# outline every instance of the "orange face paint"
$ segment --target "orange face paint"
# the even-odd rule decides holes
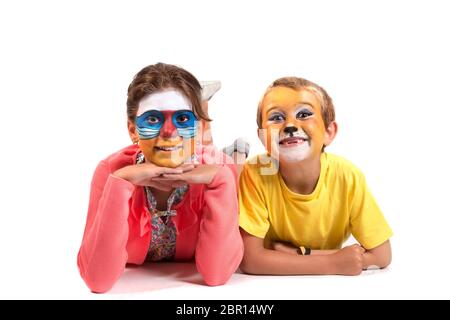
[[[139,146],[143,153],[146,160],[159,166],[175,168],[191,158],[195,151],[195,137],[197,122],[193,117],[191,104],[181,93],[175,90],[167,90],[146,96],[140,102],[137,117],[137,128],[140,137]],[[190,122],[188,126],[185,126],[186,122]]]
[[[272,157],[278,158],[282,161],[301,161],[311,157],[320,156],[325,140],[326,131],[321,111],[321,104],[318,96],[307,88],[297,90],[285,87],[276,87],[269,90],[264,97],[261,108],[262,120],[262,129],[264,129],[262,140],[267,150]]]
[[[159,166],[174,168],[182,164],[194,154],[195,148],[195,139],[184,139],[177,135],[170,138],[159,136],[157,138],[145,140],[140,140],[139,145],[145,157],[145,159]]]

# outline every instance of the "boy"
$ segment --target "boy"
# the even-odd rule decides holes
[[[267,89],[258,107],[257,120],[260,138],[270,156],[259,155],[246,163],[240,178],[239,196],[241,233],[243,237],[245,250],[241,271],[253,274],[328,274],[357,275],[370,266],[387,267],[391,260],[391,249],[389,241],[392,232],[366,185],[364,175],[352,164],[342,158],[324,152],[324,148],[332,142],[337,132],[333,102],[324,89],[308,80],[294,77],[286,77],[277,80]],[[340,248],[351,233],[360,244]]]

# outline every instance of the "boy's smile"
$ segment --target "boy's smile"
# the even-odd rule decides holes
[[[284,131],[285,132],[280,135],[279,145],[283,148],[287,148],[296,147],[304,144],[305,143],[310,144],[310,140],[307,134],[300,129],[300,133],[299,131],[296,127],[292,126],[289,127],[286,127],[289,129]]]
[[[314,156],[320,156],[323,147],[325,142],[326,131],[321,111],[321,104],[317,95],[308,88],[297,90],[286,87],[273,87],[264,97],[261,108],[262,118],[262,129],[266,129],[266,133],[262,140],[265,145],[267,150],[272,157],[279,157],[281,161],[301,161]]]

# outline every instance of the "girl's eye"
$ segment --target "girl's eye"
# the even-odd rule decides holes
[[[158,123],[159,121],[159,119],[158,118],[154,116],[149,116],[151,117],[148,117],[147,121],[152,124]]]
[[[301,111],[297,113],[296,118],[299,119],[304,119],[309,117],[313,115],[313,113],[309,111],[303,110],[305,111]]]
[[[188,121],[189,119],[189,117],[187,115],[183,114],[181,116],[180,114],[177,118],[177,122],[178,122],[182,123]]]
[[[271,115],[268,119],[270,121],[274,121],[276,122],[284,120],[284,117],[280,114],[275,114]]]

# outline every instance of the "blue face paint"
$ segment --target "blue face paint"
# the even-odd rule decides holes
[[[136,118],[136,128],[139,135],[140,139],[152,139],[157,137],[164,122],[164,118],[163,114],[159,111],[155,110],[149,110]]]
[[[149,110],[136,118],[136,129],[139,135],[140,139],[146,140],[155,138],[159,136],[161,128],[162,128],[166,120],[163,113],[158,110]],[[171,121],[176,129],[179,136],[188,139],[193,138],[196,134],[197,123],[197,118],[191,110],[179,110],[172,113]]]
[[[188,139],[193,138],[196,134],[197,124],[196,126],[197,119],[192,111],[188,110],[180,110],[173,113],[172,117],[172,121],[174,125],[177,129],[178,134],[182,137]]]

